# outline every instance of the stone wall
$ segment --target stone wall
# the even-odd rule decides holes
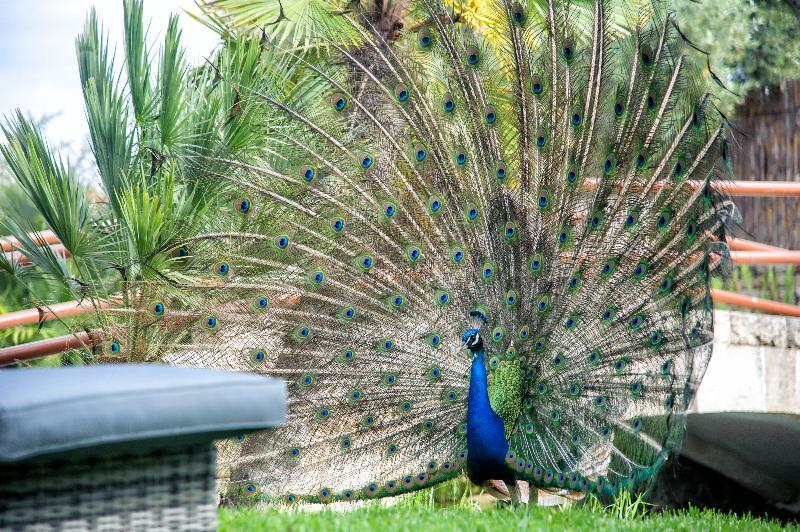
[[[715,412],[759,412],[800,414],[800,318],[795,318],[736,311],[718,311],[715,316],[714,351],[704,378],[690,411],[698,413]]]

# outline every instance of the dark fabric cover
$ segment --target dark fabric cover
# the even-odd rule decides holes
[[[278,426],[286,420],[286,387],[284,382],[244,373],[199,369],[179,368],[163,365],[139,365],[121,364],[61,368],[0,370],[0,463],[68,453],[115,454],[156,446],[167,447],[222,438]]]

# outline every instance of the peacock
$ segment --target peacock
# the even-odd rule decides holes
[[[292,74],[271,85],[215,74],[235,94],[229,120],[248,114],[264,124],[258,149],[244,155],[204,154],[192,161],[216,196],[215,206],[196,212],[197,227],[178,236],[164,271],[135,286],[136,297],[100,311],[108,353],[135,352],[134,359],[246,371],[286,380],[289,395],[287,424],[277,429],[220,443],[219,474],[232,494],[278,503],[353,501],[403,494],[465,474],[477,485],[506,485],[517,500],[524,483],[551,491],[612,497],[624,490],[645,490],[681,444],[686,411],[710,358],[713,323],[709,278],[727,268],[725,234],[731,206],[713,185],[730,175],[727,125],[705,83],[697,51],[659,4],[637,5],[626,12],[627,32],[614,30],[605,0],[492,1],[484,10],[489,21],[480,32],[464,23],[457,10],[436,0],[403,1],[403,23],[382,27],[351,5],[330,4],[330,16],[349,29],[349,45],[321,32],[314,34],[324,51],[316,55],[261,35],[259,53],[293,65]]]

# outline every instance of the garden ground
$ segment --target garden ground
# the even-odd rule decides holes
[[[429,532],[458,530],[471,531],[540,530],[740,530],[744,531],[763,530],[780,530],[784,527],[780,522],[707,510],[689,509],[688,511],[625,515],[625,509],[617,508],[606,510],[601,508],[573,507],[564,509],[534,506],[527,508],[501,508],[482,510],[464,507],[448,508],[437,508],[419,504],[402,504],[392,507],[382,507],[376,504],[346,512],[339,512],[328,509],[316,512],[302,511],[235,509],[223,509],[220,513],[220,531],[273,531],[290,530],[294,532],[329,531],[392,531],[409,530]]]

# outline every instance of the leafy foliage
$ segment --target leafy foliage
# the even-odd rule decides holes
[[[213,159],[245,158],[256,147],[262,149],[269,116],[242,102],[238,85],[258,90],[293,93],[297,99],[314,98],[317,87],[303,82],[298,67],[300,59],[286,53],[279,58],[253,35],[231,36],[209,63],[190,69],[185,60],[177,16],[170,19],[160,52],[148,49],[141,0],[124,1],[125,41],[120,65],[94,9],[89,13],[82,33],[76,40],[77,59],[89,128],[91,148],[97,172],[97,190],[90,192],[86,184],[47,141],[40,127],[17,110],[0,126],[4,139],[0,151],[16,186],[11,189],[24,197],[19,209],[5,204],[0,215],[0,230],[19,239],[16,249],[28,257],[32,266],[22,267],[4,255],[0,258],[3,286],[22,291],[25,306],[74,299],[135,301],[140,296],[132,287],[134,281],[177,276],[184,261],[176,257],[179,242],[210,228],[199,225],[209,207],[231,199],[219,196],[219,180],[213,176]],[[53,230],[66,249],[68,258],[37,242],[36,234],[43,229]]]
[[[735,107],[749,90],[779,85],[783,80],[800,79],[800,13],[790,3],[780,0],[733,0],[722,2],[687,0],[673,0],[672,4],[681,30],[700,48],[708,52],[711,68],[735,94],[720,88],[716,91],[722,110],[731,115]]]

